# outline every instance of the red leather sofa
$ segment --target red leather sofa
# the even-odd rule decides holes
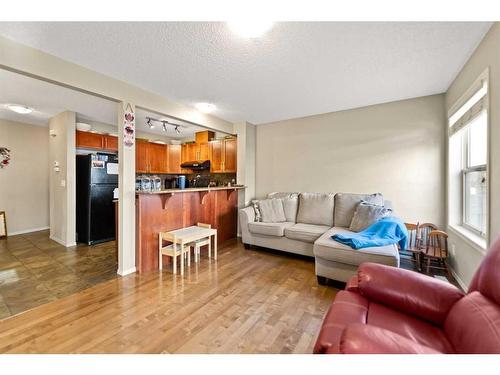
[[[314,348],[314,353],[369,354],[380,354],[399,353],[404,354],[457,353],[500,353],[500,238],[490,249],[473,278],[467,294],[448,283],[414,272],[382,265],[367,263],[360,265],[358,272],[347,284],[345,290],[339,292],[326,315]]]

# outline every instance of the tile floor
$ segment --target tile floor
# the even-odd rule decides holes
[[[48,231],[42,231],[23,235],[12,236],[7,239],[0,239],[0,319],[7,317],[71,294],[116,277],[117,263],[115,257],[115,246],[114,241],[93,246],[80,245],[70,248],[66,248],[49,239]]]

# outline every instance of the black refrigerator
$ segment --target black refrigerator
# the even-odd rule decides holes
[[[77,241],[90,245],[115,239],[115,213],[113,199],[113,195],[114,189],[118,187],[118,156],[113,154],[96,153],[98,154],[81,155],[77,155],[76,160],[76,221]]]

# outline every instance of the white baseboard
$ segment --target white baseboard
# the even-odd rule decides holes
[[[34,228],[18,231],[8,233],[8,236],[18,235],[20,234],[24,234],[41,231],[49,229],[48,225],[47,227],[44,227]]]
[[[54,241],[65,247],[71,247],[76,246],[76,242],[69,243],[65,243],[62,239],[59,239],[59,238],[52,235],[48,237]]]
[[[465,293],[466,291],[467,293],[468,287],[461,279],[453,268],[449,267],[452,275],[455,279],[461,288]]]
[[[121,276],[125,276],[136,272],[136,267],[133,267],[126,270],[122,270],[118,269],[117,274]]]

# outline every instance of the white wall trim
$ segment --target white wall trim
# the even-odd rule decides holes
[[[54,241],[65,247],[71,247],[76,246],[76,242],[69,243],[65,243],[64,241],[59,238],[56,237],[52,235],[49,238]]]
[[[122,270],[118,269],[117,274],[121,276],[125,276],[136,272],[136,267],[133,267],[126,270]]]
[[[450,270],[452,275],[455,279],[459,285],[461,289],[465,292],[467,292],[468,288],[468,286],[464,283],[455,270],[451,267],[449,267]]]
[[[50,229],[49,225],[44,227],[32,228],[8,233],[8,236],[12,236],[17,235],[29,233],[41,231]]]

